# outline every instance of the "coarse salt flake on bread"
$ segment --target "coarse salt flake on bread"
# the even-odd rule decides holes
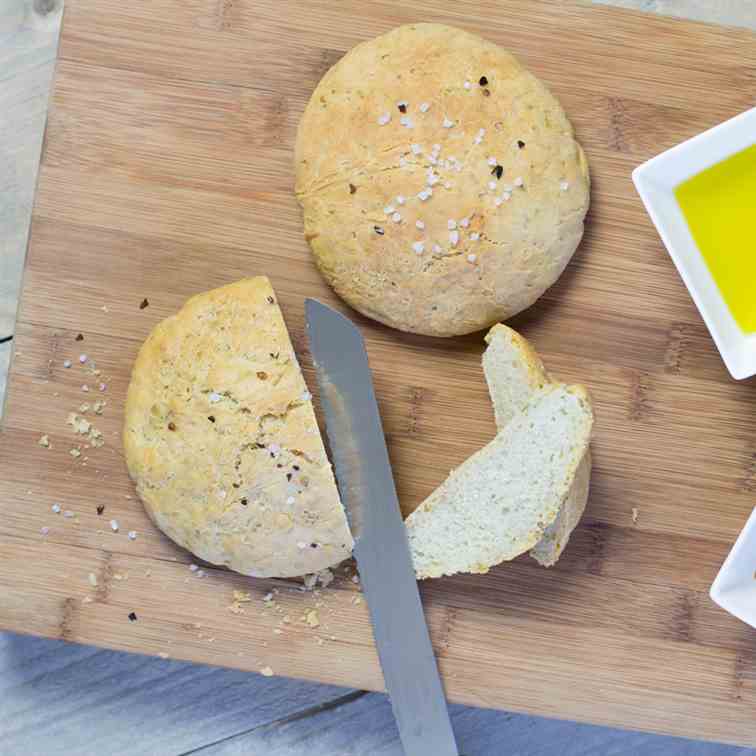
[[[304,232],[320,271],[338,294],[360,312],[397,329],[434,336],[453,336],[477,331],[527,308],[558,279],[580,242],[589,201],[588,163],[563,108],[548,88],[505,49],[477,35],[445,25],[420,23],[401,26],[353,48],[326,73],[312,95],[300,122],[295,151],[297,197],[303,209]]]

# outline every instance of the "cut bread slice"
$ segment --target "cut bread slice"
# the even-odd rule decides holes
[[[538,355],[528,341],[514,330],[502,324],[497,324],[490,329],[485,338],[487,345],[482,361],[485,375],[494,409],[496,424],[499,430],[503,429],[517,413],[522,411],[533,398],[534,393],[542,389],[548,384],[553,383]]]
[[[483,356],[483,368],[494,408],[496,423],[499,430],[503,429],[518,412],[522,411],[538,392],[548,385],[556,383],[548,374],[541,360],[527,340],[511,328],[498,323],[486,335],[487,348]],[[543,566],[553,566],[561,555],[573,530],[577,525],[586,507],[591,469],[591,452],[586,449],[572,484],[555,520],[548,526],[541,541],[530,551],[530,555]]]
[[[542,539],[547,528],[554,522],[575,478],[576,472],[588,448],[593,418],[589,399],[584,387],[578,386],[548,385],[534,394],[524,410],[515,414],[492,441],[457,468],[406,521],[409,542],[418,578],[436,577],[461,572],[484,573],[500,562],[510,560],[532,548]]]

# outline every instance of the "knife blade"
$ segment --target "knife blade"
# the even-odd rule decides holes
[[[306,299],[307,331],[318,382],[336,478],[355,542],[354,551],[370,615],[378,654],[404,751],[407,756],[458,756],[443,690],[425,620],[404,525],[399,506],[364,342],[357,328],[344,316],[315,300]]]

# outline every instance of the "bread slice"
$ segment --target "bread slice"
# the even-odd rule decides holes
[[[494,409],[497,428],[502,429],[509,423],[516,413],[523,410],[537,392],[554,382],[547,372],[541,360],[527,340],[511,328],[498,323],[486,335],[487,348],[483,357],[483,367]],[[587,448],[568,494],[559,510],[557,517],[547,528],[541,541],[530,551],[530,555],[543,566],[553,566],[559,558],[584,511],[588,498],[591,469],[591,453]]]
[[[491,442],[464,462],[447,479],[406,521],[409,542],[418,578],[436,577],[461,572],[484,573],[500,562],[512,559],[539,544],[550,524],[554,522],[569,492],[589,444],[593,418],[589,398],[582,386],[547,385],[534,394],[524,410],[515,414]]]
[[[553,566],[558,560],[565,548],[573,531],[579,522],[585,509],[588,497],[591,471],[591,457],[590,452],[587,448],[575,474],[574,479],[567,495],[558,512],[556,519],[547,527],[541,540],[530,550],[529,555],[545,567]]]
[[[485,376],[493,405],[497,428],[501,431],[532,399],[534,394],[552,381],[538,355],[528,341],[514,330],[502,324],[497,324],[490,329],[485,338],[487,345],[482,361]]]
[[[288,577],[317,572],[349,558],[353,542],[304,379],[270,280],[262,276],[246,279],[192,297],[177,313],[157,325],[140,349],[132,374],[125,410],[124,445],[127,465],[148,515],[167,536],[202,559],[254,577]]]

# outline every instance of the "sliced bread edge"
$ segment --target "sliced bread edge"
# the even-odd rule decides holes
[[[502,324],[497,324],[490,329],[485,338],[488,346],[483,355],[483,368],[494,408],[496,422],[499,431],[509,422],[516,412],[521,411],[538,391],[542,390],[546,385],[555,383],[546,370],[542,361],[530,343],[516,331]],[[587,505],[592,462],[590,452],[588,449],[576,472],[574,480],[560,508],[556,518],[547,528],[542,539],[530,550],[530,556],[544,567],[553,566],[558,560],[565,548]]]
[[[557,516],[589,444],[593,417],[587,391],[581,386],[546,386],[522,412],[518,413],[492,441],[465,461],[406,520],[408,538],[418,578],[437,577],[461,572],[484,573],[496,564],[513,559],[536,545]]]

